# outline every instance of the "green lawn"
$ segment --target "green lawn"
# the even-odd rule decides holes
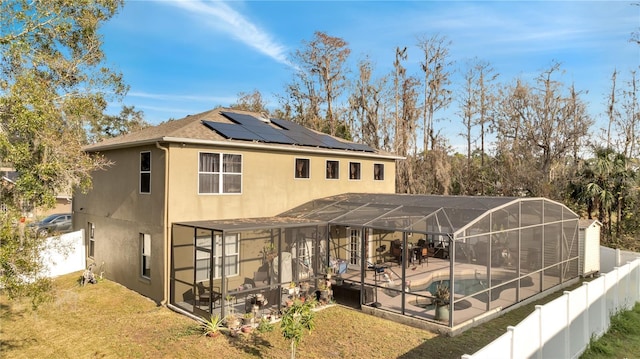
[[[591,342],[589,347],[581,357],[581,359],[612,358],[636,358],[640,357],[640,304],[637,302],[632,310],[619,313],[611,319],[611,325],[608,332],[597,340]]]
[[[59,277],[55,282],[56,300],[41,307],[38,312],[32,312],[28,302],[11,302],[0,294],[0,346],[2,357],[21,358],[182,358],[190,357],[267,358],[289,357],[289,343],[284,341],[278,328],[271,333],[242,335],[236,338],[225,336],[211,339],[202,335],[196,322],[163,307],[113,282],[107,280],[80,288],[76,281],[81,273]],[[334,306],[317,312],[316,329],[303,339],[297,352],[299,358],[355,357],[360,358],[458,358],[464,354],[472,354],[505,332],[507,326],[516,324],[533,311],[536,304],[543,304],[561,295],[562,290],[541,300],[522,307],[455,337],[442,337],[430,332],[363,314],[359,311],[339,306]]]

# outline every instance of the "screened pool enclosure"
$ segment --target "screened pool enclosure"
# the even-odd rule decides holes
[[[171,287],[172,305],[194,315],[205,317],[212,313],[245,312],[258,307],[261,312],[279,312],[293,292],[313,295],[324,283],[325,274],[332,271],[332,290],[336,302],[391,314],[399,317],[453,327],[501,310],[579,277],[578,216],[562,204],[543,198],[471,197],[386,194],[346,194],[311,201],[278,216],[267,218],[173,223]],[[449,288],[450,296],[439,302],[435,296],[438,286]]]

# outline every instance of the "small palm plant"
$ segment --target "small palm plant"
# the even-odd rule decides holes
[[[450,291],[450,288],[446,285],[440,283],[437,287],[434,294],[435,314],[435,320],[448,320],[449,318]]]
[[[205,335],[212,337],[216,337],[225,330],[228,330],[223,326],[223,321],[219,314],[214,314],[216,315],[211,315],[211,317],[203,322],[201,327]]]
[[[265,318],[261,318],[261,319],[257,328],[257,331],[261,333],[265,333],[272,332],[274,328],[274,326],[270,321],[269,319]]]
[[[444,305],[449,304],[450,300],[450,291],[448,285],[445,285],[441,283],[436,288],[436,290],[434,294],[435,300],[435,304],[438,305]]]

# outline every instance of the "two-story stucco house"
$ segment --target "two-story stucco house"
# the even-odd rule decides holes
[[[313,131],[288,121],[263,118],[260,114],[227,109],[215,109],[178,120],[171,120],[156,126],[88,146],[85,150],[98,156],[103,156],[112,163],[108,168],[92,173],[93,189],[86,193],[75,193],[73,198],[74,228],[86,230],[87,259],[103,269],[107,277],[160,303],[167,303],[169,299],[169,279],[172,260],[171,234],[172,224],[182,222],[267,217],[274,216],[314,199],[350,192],[393,193],[395,189],[395,163],[400,157]]]

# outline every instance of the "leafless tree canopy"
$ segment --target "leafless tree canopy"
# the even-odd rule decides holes
[[[503,79],[490,62],[475,58],[458,67],[450,57],[451,42],[443,35],[421,36],[416,45],[420,58],[408,58],[414,53],[409,46],[396,46],[389,73],[379,73],[367,57],[359,61],[355,71],[347,70],[349,47],[344,40],[317,32],[314,38],[294,54],[298,70],[292,83],[288,84],[275,112],[318,130],[352,139],[405,157],[397,163],[396,191],[403,193],[421,193],[510,196],[546,196],[569,204],[577,211],[587,215],[603,205],[613,210],[611,218],[603,208],[603,220],[619,219],[611,235],[640,232],[640,198],[638,194],[639,143],[640,122],[636,68],[626,73],[614,69],[610,92],[603,100],[609,105],[605,114],[588,114],[584,95],[592,89],[580,89],[566,81],[562,64],[554,61],[542,68],[532,80],[524,78]],[[614,154],[604,158],[623,158],[624,165],[618,179],[608,178],[619,185],[609,192],[585,191],[594,168],[604,150]],[[459,139],[443,137],[442,130],[454,122],[461,124],[463,145],[455,148],[451,144]],[[421,62],[420,74],[407,74],[406,61]],[[609,122],[605,129],[594,129],[595,116],[605,116]],[[461,83],[453,83],[453,73],[460,73]],[[610,200],[596,200],[595,196],[609,196]]]

